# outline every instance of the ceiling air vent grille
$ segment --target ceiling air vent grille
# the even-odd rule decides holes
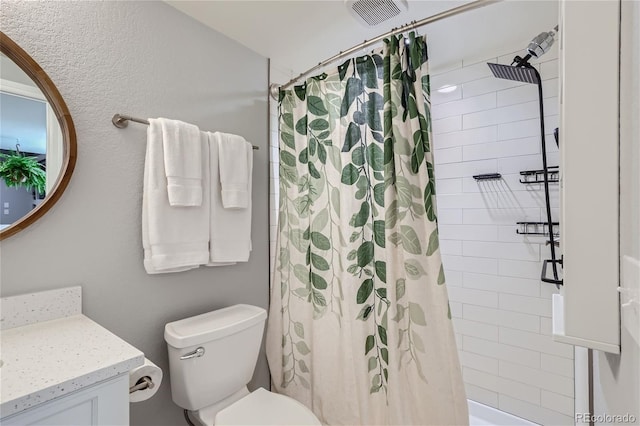
[[[352,1],[346,0],[347,6],[352,15],[362,23],[371,26],[375,26],[392,18],[399,15],[402,11],[407,10],[407,5],[405,0],[358,0]]]

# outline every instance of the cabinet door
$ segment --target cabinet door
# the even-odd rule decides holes
[[[2,420],[2,426],[18,425],[25,426],[29,425],[48,426],[64,426],[123,425],[129,425],[129,410],[128,375],[124,374],[104,382],[90,386],[24,411]]]
[[[561,230],[564,259],[564,286],[562,296],[554,296],[554,340],[613,353],[619,353],[619,296],[617,290],[619,283],[619,45],[620,1],[577,1],[565,0],[561,2],[560,46],[561,92],[560,136],[562,213]]]

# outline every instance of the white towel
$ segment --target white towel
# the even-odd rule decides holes
[[[218,138],[219,150],[219,169],[222,201],[224,208],[231,209],[244,209],[249,207],[249,201],[250,197],[249,188],[252,172],[252,145],[242,137],[237,135],[215,132]]]
[[[169,203],[165,170],[162,136],[162,127],[159,120],[149,119],[150,123],[147,135],[147,147],[144,171],[142,218],[142,232],[144,252],[144,265],[147,273],[151,274],[182,271],[194,268],[209,261],[209,235],[210,203],[206,202],[199,207],[172,207]],[[202,150],[201,159],[201,167],[209,168],[208,136],[202,133],[200,146]]]
[[[210,203],[211,207],[210,218],[210,266],[217,263],[240,262],[245,262],[249,260],[250,252],[252,248],[251,243],[251,178],[249,178],[247,191],[248,199],[247,209],[225,209],[222,202],[220,178],[215,166],[219,164],[219,153],[220,133],[208,133],[210,145],[209,149],[211,170],[210,183]],[[249,172],[252,170],[253,158],[252,150],[248,150],[245,154]]]
[[[195,125],[176,120],[171,120],[159,117],[162,129],[162,137],[164,153],[164,164],[167,181],[167,188],[168,198],[171,206],[202,206],[202,142],[199,128]]]

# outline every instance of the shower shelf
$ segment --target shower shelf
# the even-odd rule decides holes
[[[547,236],[549,235],[548,224],[547,222],[517,222],[519,229],[515,230],[517,234],[526,235],[534,235]],[[554,237],[560,236],[558,230],[559,222],[551,222],[554,227]]]
[[[498,173],[490,173],[486,174],[474,175],[473,177],[476,181],[497,180],[501,179],[502,175]]]
[[[520,183],[527,184],[533,184],[544,183],[544,170],[529,170],[525,171],[521,171],[520,174],[523,177],[520,179]],[[548,173],[549,183],[559,183],[559,170],[558,166],[548,166]]]

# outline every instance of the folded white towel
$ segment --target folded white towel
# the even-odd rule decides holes
[[[209,261],[209,236],[210,202],[205,202],[199,207],[172,207],[169,202],[167,189],[162,138],[162,127],[159,120],[150,119],[147,136],[147,147],[144,172],[142,218],[142,232],[144,252],[144,265],[147,273],[151,274],[182,271],[194,268]],[[202,132],[199,146],[202,150],[200,167],[209,167],[208,137]]]
[[[220,133],[208,133],[209,139],[209,150],[211,170],[210,183],[210,203],[211,207],[210,218],[210,266],[217,263],[240,262],[245,262],[249,260],[250,252],[252,248],[251,243],[251,178],[249,177],[247,190],[248,202],[247,208],[241,209],[225,209],[222,202],[220,178],[215,166],[219,164]],[[247,150],[244,155],[243,160],[247,162],[249,171],[252,171],[253,157],[252,150]],[[240,160],[236,158],[234,162]]]
[[[164,165],[167,182],[167,190],[170,206],[202,206],[202,142],[199,128],[195,125],[176,120],[159,118],[162,129],[162,137],[164,153]]]
[[[219,169],[222,201],[224,208],[231,209],[244,209],[249,207],[249,201],[250,197],[249,188],[252,172],[252,145],[242,137],[237,135],[216,132],[219,145]]]

